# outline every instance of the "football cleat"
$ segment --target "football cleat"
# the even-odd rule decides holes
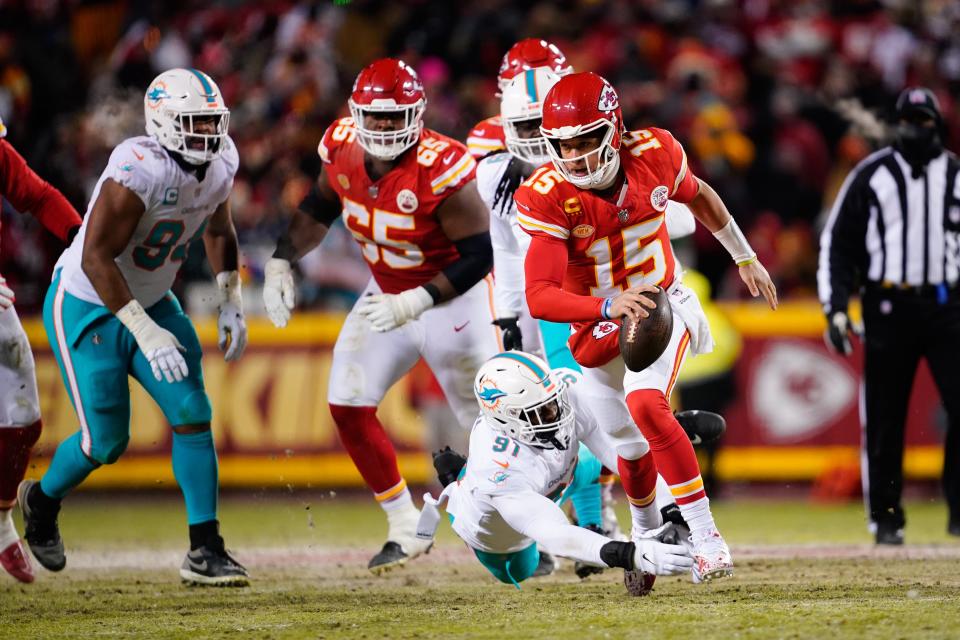
[[[604,569],[603,567],[588,564],[578,561],[574,562],[574,572],[581,580],[585,579],[591,575],[599,574],[603,573]],[[588,525],[583,527],[601,535],[608,535],[601,528],[595,525]]]
[[[433,465],[436,471],[441,485],[445,488],[450,484],[458,480],[461,472],[467,462],[467,458],[458,453],[448,446],[432,454]]]
[[[231,586],[240,587],[249,585],[249,574],[243,566],[228,554],[224,547],[223,538],[217,536],[205,545],[188,551],[180,569],[180,575],[183,582],[187,584],[206,586]]]
[[[694,583],[706,582],[721,578],[732,576],[733,572],[733,563],[729,548],[718,531],[714,529],[707,530],[691,534],[690,539],[692,546],[690,554],[693,558],[692,579]]]
[[[376,575],[380,575],[396,567],[402,566],[412,559],[429,551],[434,541],[425,541],[414,536],[409,538],[405,537],[401,542],[389,540],[385,543],[380,551],[368,562],[368,569]]]
[[[20,540],[17,540],[0,551],[0,566],[16,579],[21,582],[26,583],[30,583],[34,581],[35,577],[31,563]]]
[[[38,481],[30,480],[23,480],[18,487],[18,500],[25,525],[24,538],[27,542],[33,555],[44,568],[54,572],[62,570],[66,563],[65,552],[57,521],[59,505],[50,513],[42,513],[32,508],[28,499],[35,485],[39,491]]]
[[[947,531],[949,535],[954,536],[960,536],[960,519],[955,519],[951,518],[949,522]]]
[[[688,437],[695,446],[712,442],[720,438],[726,430],[725,419],[719,414],[713,412],[696,410],[677,411],[675,417]]]
[[[555,558],[550,553],[541,550],[539,553],[539,562],[537,567],[532,574],[531,577],[543,577],[551,575],[556,571],[557,565]]]

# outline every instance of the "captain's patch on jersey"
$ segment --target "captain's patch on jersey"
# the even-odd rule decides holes
[[[178,188],[170,187],[165,189],[162,203],[165,205],[172,205],[177,203],[179,198],[179,192]]]

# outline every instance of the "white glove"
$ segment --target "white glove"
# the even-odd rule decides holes
[[[154,322],[137,300],[132,300],[116,313],[117,318],[124,324],[134,337],[140,349],[149,362],[155,379],[160,382],[165,379],[169,383],[182,381],[189,373],[187,364],[181,352],[185,350],[174,335]]]
[[[7,286],[4,278],[0,275],[0,312],[9,308],[15,303],[15,293]]]
[[[636,550],[634,556],[635,568],[646,573],[658,575],[671,575],[689,572],[693,564],[689,551],[682,545],[665,544],[655,539],[635,539]]]
[[[264,269],[264,281],[263,296],[265,308],[269,318],[275,326],[281,328],[287,325],[295,305],[295,288],[290,261],[282,259],[272,258],[266,262]]]
[[[218,326],[218,346],[221,351],[225,351],[225,360],[229,362],[241,358],[247,343],[247,330],[242,307],[241,283],[238,271],[217,273],[216,280],[218,285],[220,300],[218,307],[219,311]]]
[[[413,289],[406,290],[398,294],[374,294],[363,297],[358,304],[357,312],[371,323],[375,331],[386,332],[401,326],[407,322],[418,317],[422,312],[434,305],[433,299],[429,292],[421,286]]]

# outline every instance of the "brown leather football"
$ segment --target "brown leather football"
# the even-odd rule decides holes
[[[668,295],[664,289],[658,287],[658,292],[641,294],[653,299],[657,305],[655,309],[647,309],[650,316],[635,322],[624,315],[619,336],[619,348],[624,361],[628,369],[635,372],[644,370],[656,361],[668,346],[673,331],[673,315]]]

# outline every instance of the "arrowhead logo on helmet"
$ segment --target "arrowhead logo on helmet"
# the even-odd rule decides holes
[[[598,109],[602,112],[607,112],[616,110],[619,106],[618,96],[613,88],[607,85],[601,92],[598,102]]]

